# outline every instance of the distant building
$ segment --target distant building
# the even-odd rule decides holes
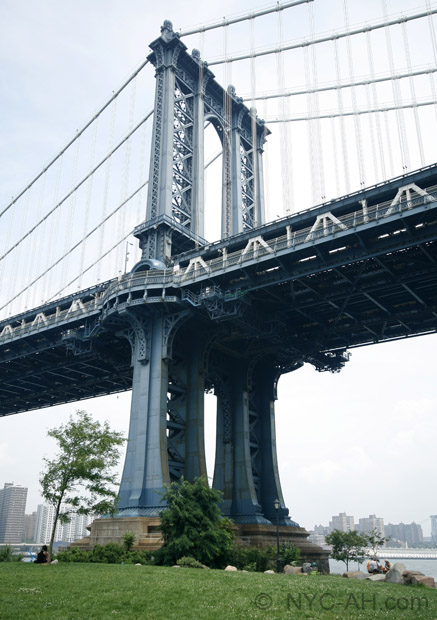
[[[437,544],[437,515],[432,515],[430,516],[431,522],[431,537],[432,541],[436,546]]]
[[[329,533],[330,530],[328,526],[319,525],[315,525],[313,529],[314,534],[324,536]]]
[[[369,518],[360,518],[359,521],[358,529],[361,534],[370,534],[376,529],[379,535],[383,537],[385,536],[384,519],[382,518],[377,518],[376,515],[369,515]]]
[[[318,534],[314,532],[311,532],[307,540],[323,548],[324,547],[326,546],[325,536],[321,534]]]
[[[0,543],[18,543],[22,542],[24,530],[24,519],[27,496],[28,489],[12,483],[5,483],[4,488],[0,490]]]
[[[401,522],[400,524],[389,524],[385,526],[385,535],[390,536],[394,539],[408,543],[410,545],[417,543],[423,542],[423,534],[421,526],[415,523],[405,524]],[[390,545],[391,547],[391,540]]]
[[[82,515],[72,514],[70,522],[64,525],[58,522],[56,529],[54,541],[71,542],[82,538],[88,534],[86,527],[92,522],[93,517],[86,515]],[[35,533],[35,542],[45,544],[49,544],[54,521],[55,511],[55,507],[41,504],[37,509]],[[70,508],[64,504],[61,508],[61,512],[66,513]]]
[[[23,542],[27,542],[31,543],[35,542],[36,515],[37,515],[36,511],[30,514],[25,514],[24,519],[24,523]]]
[[[335,530],[339,530],[343,532],[347,532],[355,530],[354,517],[352,516],[347,516],[346,513],[341,513],[337,516],[332,516],[332,519],[329,524],[329,531],[331,532]]]

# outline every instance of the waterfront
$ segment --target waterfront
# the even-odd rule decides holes
[[[437,583],[437,559],[400,559],[396,560],[390,559],[390,562],[395,563],[400,563],[404,564],[407,570],[418,570],[428,576],[433,576]],[[344,562],[340,562],[330,559],[329,562],[331,574],[343,574],[346,570],[346,566]],[[359,568],[356,562],[351,562],[349,565],[349,570],[361,570],[367,574],[366,565],[366,561],[364,561]],[[381,562],[385,559],[382,553],[380,554]]]

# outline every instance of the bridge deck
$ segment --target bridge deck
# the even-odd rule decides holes
[[[219,242],[205,245],[175,257],[171,269],[130,274],[0,322],[0,416],[130,389],[132,378],[129,344],[119,331],[127,328],[122,313],[139,305],[151,317],[158,313],[169,315],[182,309],[188,310],[201,329],[226,329],[221,346],[236,356],[272,355],[284,371],[295,363],[310,362],[319,370],[339,370],[345,361],[344,353],[348,348],[435,332],[437,328],[437,166],[432,166],[380,185]]]

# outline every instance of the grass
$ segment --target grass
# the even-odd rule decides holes
[[[145,566],[61,563],[53,566],[45,566],[20,563],[0,563],[0,620],[49,618],[59,620],[87,620],[115,618],[126,620],[136,619],[171,620],[246,620],[250,619],[281,620],[288,618],[303,618],[316,620],[389,618],[395,620],[414,619],[437,620],[437,589],[350,580],[335,576],[312,576],[270,575],[251,573],[231,573],[223,571]]]

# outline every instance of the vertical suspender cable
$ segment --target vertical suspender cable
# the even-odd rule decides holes
[[[354,115],[353,117],[354,121],[355,134],[357,154],[359,173],[359,180],[361,189],[365,184],[365,166],[363,152],[363,145],[360,118],[357,113],[358,108],[357,104],[356,87],[352,85],[351,90],[352,100]],[[351,45],[351,38],[350,36],[346,38],[347,52],[348,56],[349,76],[352,84],[354,82],[354,67],[352,50]],[[347,0],[343,0],[345,26],[347,31],[349,31],[349,24]]]
[[[378,115],[377,113],[368,115],[369,129],[369,134],[371,145],[371,157],[373,165],[373,182],[376,183],[380,181],[379,170],[377,153],[375,141],[375,120]],[[368,108],[371,109],[372,107],[372,95],[371,88],[370,84],[366,84],[365,89]],[[370,32],[366,32],[366,40],[368,52],[371,46],[370,37],[369,39]]]
[[[410,167],[407,139],[404,116],[402,109],[397,109],[396,114],[402,162],[402,172],[405,173]],[[389,26],[384,28],[391,75],[395,75],[394,59]],[[395,106],[399,106],[402,100],[399,87],[399,82],[395,77],[392,81],[392,86],[395,104]],[[384,14],[384,19],[387,20],[387,7],[386,0],[381,0]]]
[[[345,192],[346,194],[350,193],[350,177],[348,163],[348,146],[347,142],[344,116],[342,115],[344,110],[343,101],[342,88],[337,88],[337,99],[339,114],[340,114],[339,118],[341,137],[343,161],[345,186]],[[341,70],[338,46],[338,41],[335,37],[334,42],[334,52],[336,68],[337,85],[341,86]]]
[[[380,165],[381,169],[381,176],[376,172],[376,183],[380,180],[385,180],[387,177],[386,173],[384,152],[382,134],[380,113],[376,112],[375,115],[375,119],[378,143]],[[376,85],[373,81],[375,77],[374,62],[371,38],[371,33],[369,30],[366,34],[366,39],[368,59],[372,84],[373,107],[376,109],[379,107],[377,89]]]
[[[112,158],[109,158],[106,164],[104,182],[102,206],[102,220],[105,220],[108,210],[108,205],[111,176],[111,164]],[[109,151],[111,151],[114,145],[115,129],[117,113],[117,98],[113,104],[110,123],[109,140]],[[98,256],[101,257],[103,253],[103,243],[107,226],[103,225],[100,229],[99,234],[99,240],[97,244],[98,252]],[[101,272],[102,268],[102,262],[100,259],[97,264],[96,277],[98,283],[102,276]]]
[[[36,234],[29,238],[30,247],[32,248],[29,269],[26,274],[30,281],[41,269],[41,263],[45,244],[48,240],[44,238],[47,226],[47,222],[46,221]],[[38,213],[42,213],[46,194],[46,188],[47,174],[44,174],[41,181]],[[31,294],[31,305],[33,306],[38,305],[44,301],[40,295],[40,290],[35,285],[30,292]]]
[[[419,149],[420,163],[421,167],[424,167],[425,163],[422,134],[418,110],[417,106],[413,106],[413,111],[415,122],[417,140]],[[404,44],[404,48],[408,71],[410,74],[412,71],[411,60],[408,37],[406,22],[402,22],[402,31]],[[411,75],[409,78],[410,90],[413,103],[417,102],[414,81],[414,79]]]
[[[390,177],[395,177],[395,168],[393,156],[393,152],[391,138],[391,133],[389,123],[388,112],[384,110],[383,115],[385,128],[386,140],[388,149],[390,169]]]
[[[428,18],[428,24],[430,33],[430,37],[432,46],[434,61],[434,66],[437,66],[437,46],[436,37],[433,18],[430,12]],[[436,99],[436,89],[434,77],[433,72],[429,72],[429,77],[431,89],[434,102]],[[433,108],[436,122],[437,124],[437,104],[434,104]],[[427,0],[426,3],[427,9],[430,10],[431,6],[429,0]]]
[[[319,176],[317,172],[315,147],[314,126],[315,121],[310,118],[314,116],[312,103],[310,74],[309,57],[308,47],[304,47],[304,54],[305,78],[307,92],[307,115],[310,117],[307,123],[307,134],[309,154],[310,170],[311,181],[312,201],[311,207],[319,203],[318,196],[320,195],[318,182],[319,180]]]
[[[91,199],[93,187],[94,174],[88,181],[87,194],[85,204],[85,212],[82,216],[83,219],[82,234],[83,239],[87,232],[89,218],[91,206]],[[94,166],[95,152],[99,122],[99,117],[95,123],[93,133],[91,139],[90,160],[89,164],[91,170]],[[78,281],[78,287],[82,287],[82,275],[87,244],[88,243],[84,242],[82,244],[79,265],[79,274],[81,274]]]
[[[336,193],[335,196],[338,197],[342,194],[341,193],[339,176],[338,155],[337,141],[336,128],[336,121],[335,117],[330,119],[331,125],[331,129],[333,149],[334,156],[333,163],[335,179],[335,189]]]
[[[280,129],[280,146],[281,168],[282,208],[282,213],[288,215],[293,209],[295,200],[294,191],[294,182],[292,152],[292,144],[291,129],[286,123],[282,123]],[[276,55],[277,88],[282,93],[284,89],[285,70],[284,63],[284,55],[281,50],[283,39],[283,18],[282,11],[278,11],[277,17],[278,39],[278,51]],[[278,104],[283,118],[289,113],[290,105],[290,99],[282,97]],[[275,210],[274,216],[278,215]]]
[[[50,227],[50,234],[49,236],[51,241],[46,248],[46,264],[52,264],[55,258],[55,253],[58,249],[57,236],[57,232],[60,228],[60,212],[58,209],[51,218]],[[60,192],[60,183],[64,158],[62,156],[57,163],[56,178],[54,186],[53,199],[53,204],[57,204]],[[43,281],[44,292],[43,296],[45,300],[51,296],[52,292],[51,288],[53,277],[53,271],[50,271],[48,275]]]
[[[77,191],[75,191],[71,198],[66,204],[67,212],[67,217],[64,218],[65,228],[63,247],[70,247],[71,243],[71,236],[73,228],[73,223],[75,219],[75,210],[77,198]],[[74,159],[72,169],[72,179],[71,184],[73,188],[76,181],[80,146],[82,141],[80,137],[76,142],[74,152]],[[69,265],[70,261],[67,259],[63,262],[60,279],[63,282],[70,277],[69,270]]]
[[[321,128],[322,120],[318,118],[315,122],[315,143],[318,167],[319,187],[319,194],[317,197],[317,202],[324,201],[326,196],[323,154],[323,144]],[[313,102],[313,108],[316,116],[320,117],[319,93],[317,92],[318,82],[317,55],[317,49],[315,45],[311,45],[312,72],[313,81],[312,86],[316,92],[312,92]],[[308,7],[310,30],[310,35],[311,41],[315,39],[313,4],[311,2]]]

